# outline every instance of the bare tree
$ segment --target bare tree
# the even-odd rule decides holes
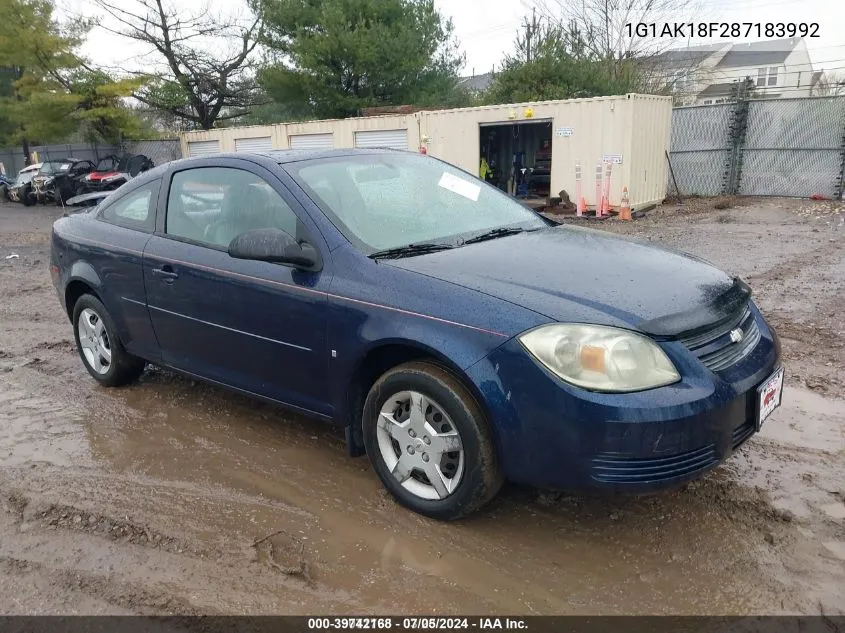
[[[515,50],[512,57],[516,60],[523,62],[531,62],[539,54],[539,50],[545,41],[549,39],[555,27],[549,20],[543,18],[543,16],[538,17],[536,8],[532,10],[531,18],[524,17],[523,22],[517,34],[515,42]]]
[[[250,112],[251,108],[266,101],[257,86],[255,78],[254,58],[262,28],[261,15],[254,15],[245,20],[229,19],[213,15],[208,5],[192,13],[182,8],[178,9],[166,0],[92,0],[107,17],[100,22],[100,28],[146,45],[151,53],[159,59],[159,68],[141,68],[132,72],[150,79],[134,96],[149,107],[179,118],[193,128],[211,129],[216,122],[240,117]]]
[[[704,56],[689,55],[669,60],[665,55],[670,48],[682,46],[697,35],[689,31],[690,16],[702,16],[702,0],[536,0],[536,6],[545,17],[557,24],[565,31],[571,49],[588,58],[605,62],[616,77],[621,76],[635,67],[645,89],[672,91],[673,74],[693,72]],[[684,24],[685,30],[675,31],[674,24]],[[663,30],[668,24],[670,29],[668,34]]]
[[[838,96],[845,95],[845,74],[841,71],[834,71],[829,73],[825,72],[821,75],[820,80],[811,93],[815,96]]]
[[[537,5],[546,16],[567,26],[582,37],[585,47],[597,57],[610,58],[626,58],[652,56],[679,44],[679,40],[697,36],[689,31],[689,26],[685,24],[685,30],[676,31],[671,25],[689,23],[691,16],[701,17],[701,0],[538,0]],[[662,30],[669,24],[668,34]],[[637,25],[643,25],[638,33]]]

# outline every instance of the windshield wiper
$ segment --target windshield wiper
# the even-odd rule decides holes
[[[524,232],[526,229],[515,227],[509,228],[497,228],[464,240],[463,244],[470,244],[489,240]]]
[[[439,251],[453,248],[453,246],[447,244],[425,243],[411,244],[404,246],[377,251],[368,256],[372,259],[391,259],[417,255]]]

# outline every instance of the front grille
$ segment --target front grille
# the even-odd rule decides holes
[[[729,322],[711,330],[681,339],[682,343],[706,366],[712,371],[717,372],[728,368],[746,357],[760,342],[761,333],[749,306],[739,316]],[[731,332],[737,328],[741,330],[743,337],[739,342],[734,342],[731,337]]]
[[[705,447],[670,457],[654,458],[632,458],[610,454],[600,455],[593,459],[592,472],[593,479],[602,483],[623,484],[633,484],[656,483],[694,474],[716,464],[719,461],[713,444]]]

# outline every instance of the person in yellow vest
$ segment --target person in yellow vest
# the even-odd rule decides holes
[[[481,179],[486,181],[488,175],[490,171],[490,169],[485,157],[482,156],[480,166],[479,175]]]

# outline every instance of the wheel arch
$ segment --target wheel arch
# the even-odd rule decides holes
[[[65,287],[64,294],[65,307],[69,318],[73,318],[73,310],[76,303],[80,296],[87,293],[95,296],[102,302],[103,298],[100,293],[101,285],[100,279],[93,267],[86,262],[79,261],[74,263],[71,268],[67,283]]]
[[[380,376],[392,368],[408,362],[417,361],[427,361],[435,364],[449,373],[466,388],[489,421],[490,412],[482,396],[481,392],[466,373],[451,359],[440,351],[426,344],[405,339],[381,340],[367,349],[356,362],[347,385],[345,397],[343,422],[346,428],[346,438],[350,456],[360,456],[365,454],[362,433],[362,417],[364,402],[372,386]],[[498,440],[494,437],[494,444],[498,451]]]

